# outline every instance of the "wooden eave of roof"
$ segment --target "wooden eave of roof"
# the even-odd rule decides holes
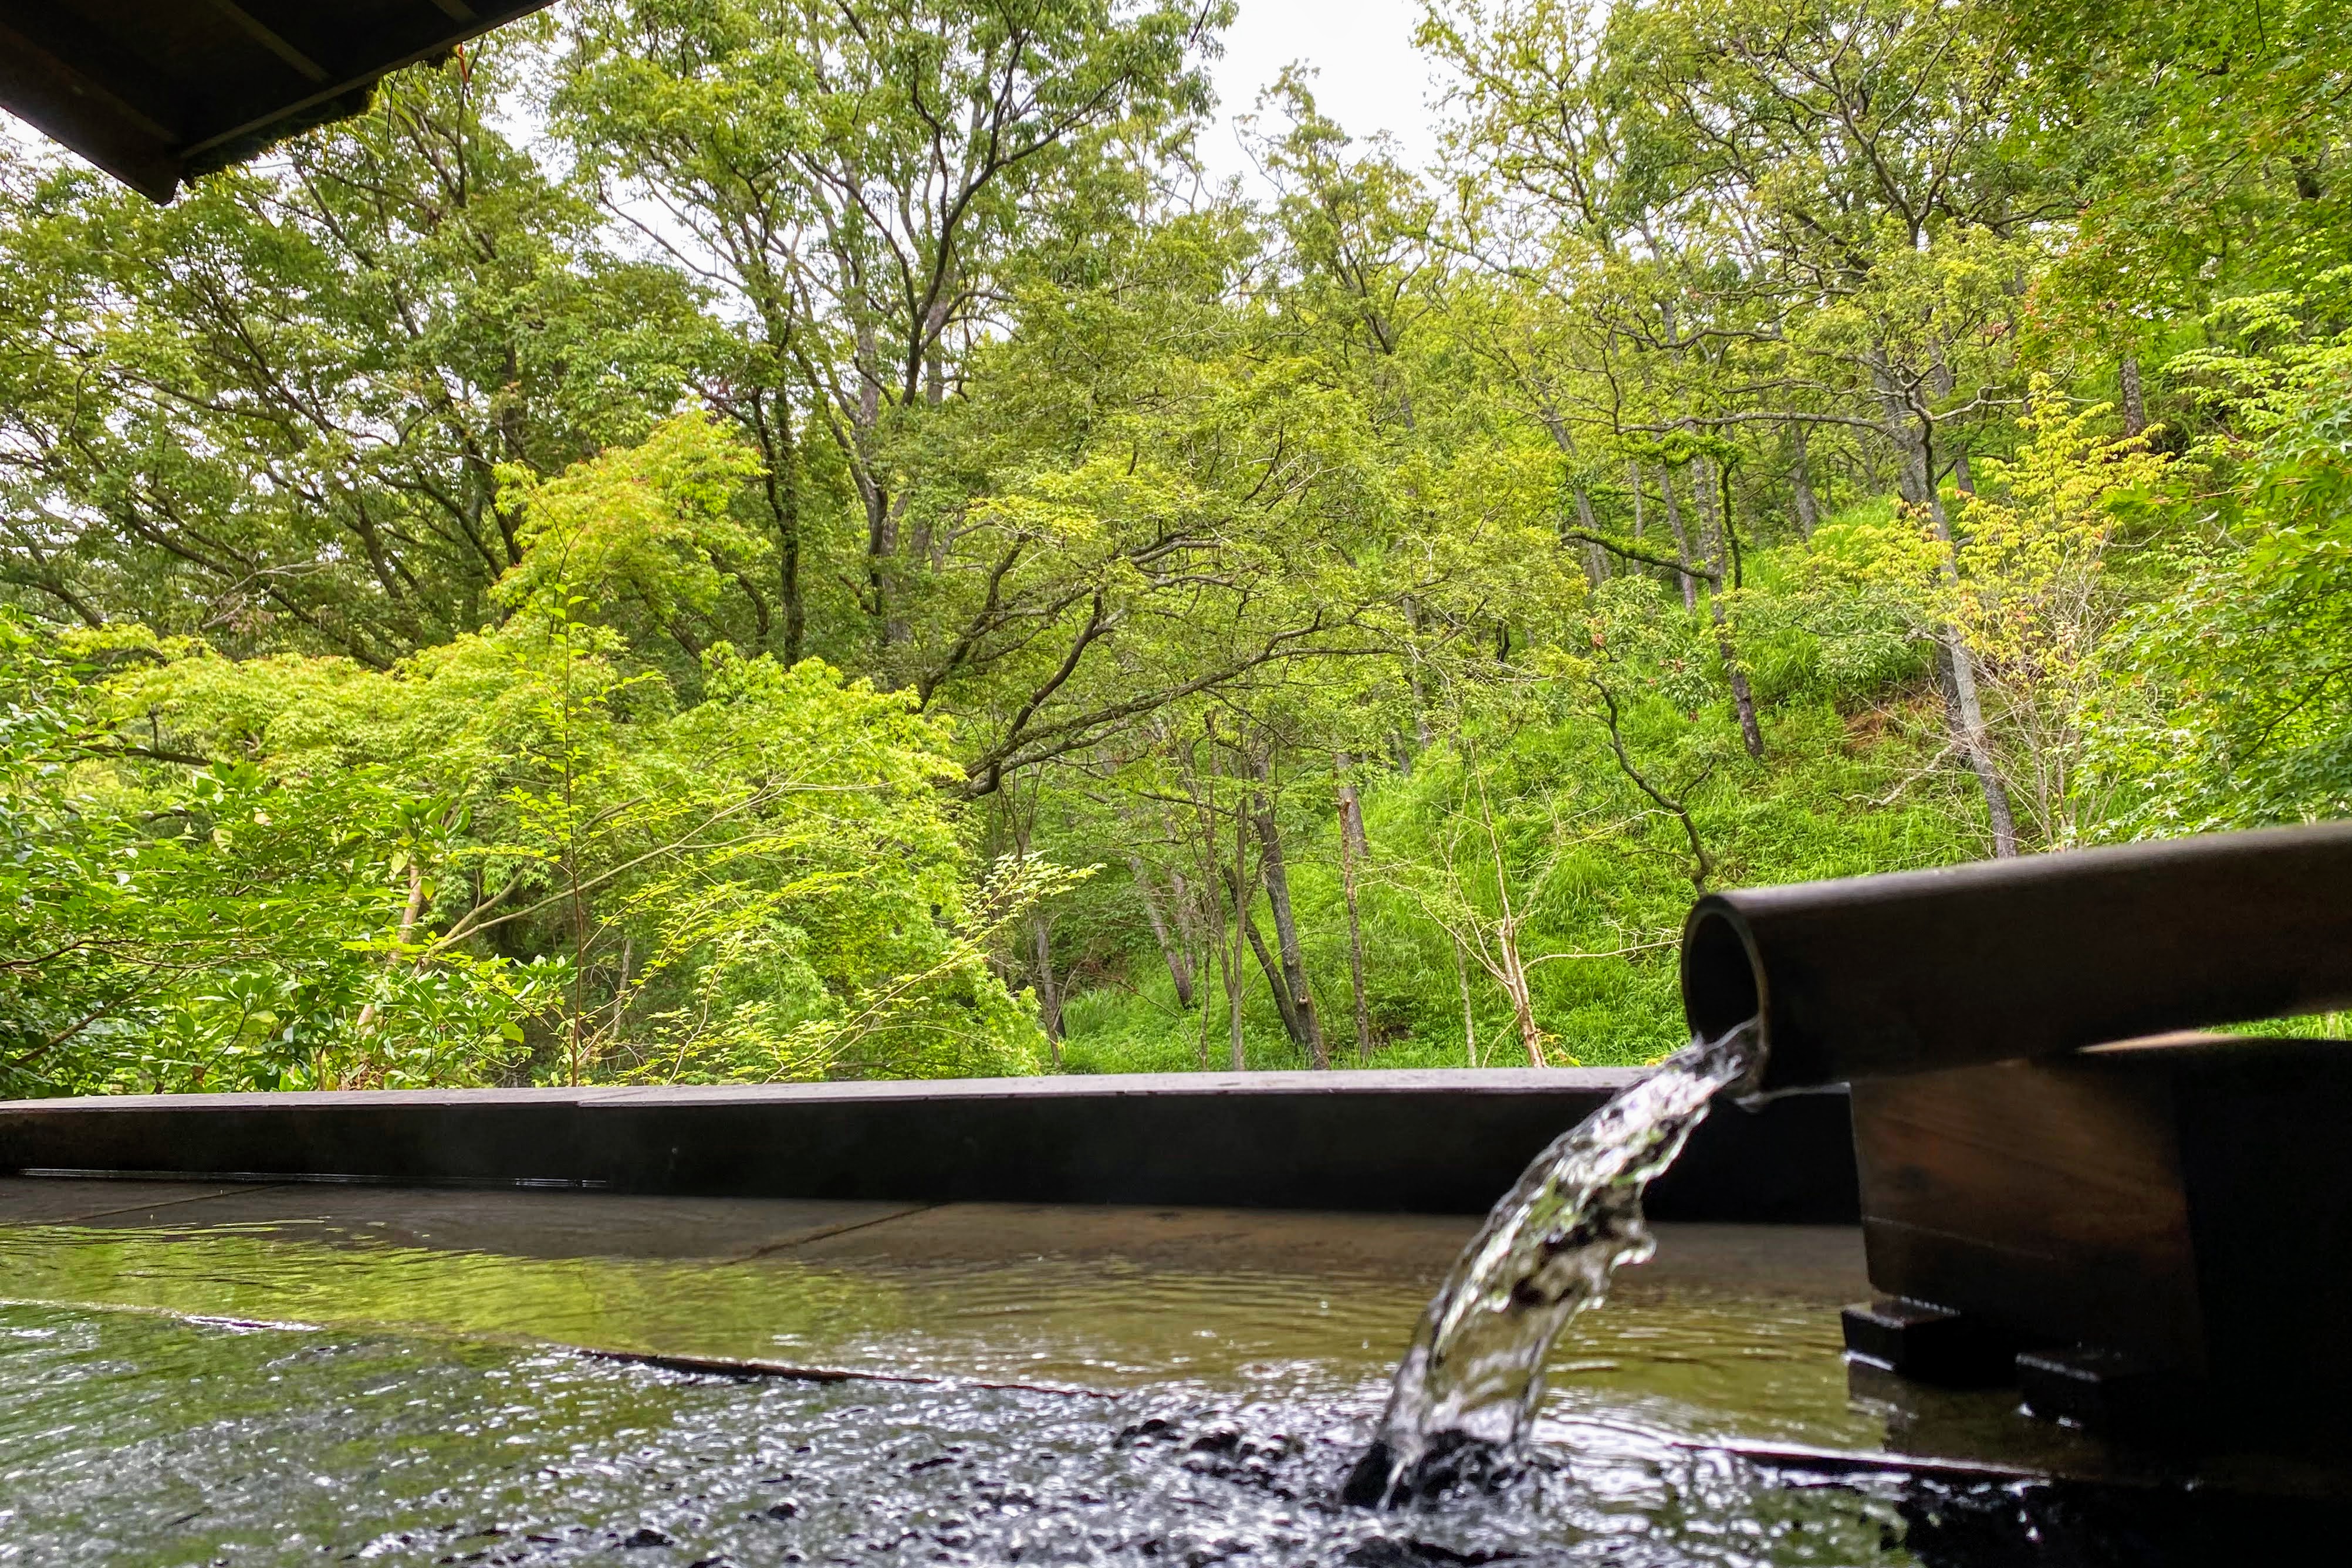
[[[0,0],[0,105],[158,203],[170,201],[184,180],[250,156],[276,140],[364,109],[375,80],[390,71],[426,58],[548,4],[549,0]]]

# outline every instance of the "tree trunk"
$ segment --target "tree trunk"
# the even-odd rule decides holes
[[[413,847],[409,853],[406,873],[406,894],[396,933],[396,948],[385,959],[385,967],[388,971],[409,960],[402,950],[407,947],[425,906],[425,884],[421,862]],[[356,1020],[356,1031],[363,1037],[370,1032],[378,1009],[376,1002],[372,999],[361,1008]],[[423,960],[419,958],[414,961],[421,970]]]
[[[1583,543],[1583,554],[1589,580],[1596,587],[1610,575],[1608,560],[1601,546],[1588,537]],[[1579,522],[1583,532],[1588,536],[1599,532],[1588,493],[1582,485],[1574,488],[1573,499]]]
[[[1418,636],[1420,622],[1417,603],[1412,595],[1402,597],[1402,609],[1409,634],[1410,654],[1406,668],[1408,684],[1412,704],[1416,742],[1419,749],[1426,749],[1432,742],[1425,695],[1421,677]],[[1409,773],[1409,764],[1400,772]]]
[[[1185,956],[1186,972],[1194,980],[1194,1005],[1198,1014],[1197,1064],[1200,1070],[1209,1070],[1209,1016],[1205,1005],[1204,985],[1208,958],[1202,945],[1208,937],[1203,928],[1206,912],[1181,869],[1174,866],[1167,867],[1171,921],[1180,950]],[[1222,922],[1217,938],[1222,952]],[[1213,877],[1202,886],[1214,887]]]
[[[1790,474],[1794,508],[1801,539],[1810,541],[1820,521],[1820,510],[1810,473],[1808,426],[1801,423],[1795,426],[1793,433],[1793,455]]]
[[[850,413],[848,437],[843,448],[866,522],[866,562],[867,608],[873,621],[878,647],[887,653],[908,639],[908,626],[895,580],[899,546],[899,510],[883,464],[883,381],[877,332],[871,322],[860,322],[855,331],[853,365],[857,383],[856,400]]]
[[[1193,1002],[1188,1005],[1205,1005],[1202,988],[1206,956],[1202,952],[1202,907],[1197,895],[1180,867],[1166,867],[1169,898],[1168,915],[1178,950],[1184,955],[1186,973],[1192,983]]]
[[[1257,879],[1250,875],[1247,863],[1247,847],[1253,826],[1251,805],[1237,783],[1234,811],[1233,861],[1222,869],[1233,910],[1235,931],[1233,978],[1228,995],[1233,1034],[1233,1057],[1234,1071],[1245,1070],[1239,979],[1243,966],[1239,954],[1240,943],[1245,940],[1266,980],[1287,1035],[1296,1043],[1305,1038],[1278,963],[1268,951],[1255,922],[1250,907]]]
[[[2136,437],[2144,433],[2147,424],[2141,367],[2136,354],[2126,351],[2121,357],[2119,364],[2119,381],[2124,424],[2126,435]]]
[[[1638,544],[1643,541],[1644,533],[1644,500],[1642,468],[1638,459],[1629,459],[1627,464],[1633,509],[1633,540]]]
[[[1245,930],[1263,963],[1264,949],[1251,927],[1245,887],[1246,834],[1245,814],[1237,799],[1234,813],[1234,858],[1224,873],[1231,891],[1234,921],[1230,943],[1221,942],[1221,954],[1231,954],[1224,966],[1230,1032],[1230,1067],[1235,1073],[1246,1071],[1242,992],[1242,963],[1240,950]]]
[[[1718,511],[1718,497],[1714,489],[1714,466],[1702,458],[1694,464],[1694,491],[1707,540],[1704,541],[1711,557],[1709,605],[1711,624],[1727,680],[1731,689],[1745,748],[1752,759],[1761,761],[1766,753],[1750,683],[1738,660],[1722,600],[1729,571],[1728,516]]]
[[[1192,910],[1200,921],[1204,940],[1213,941],[1229,1016],[1232,1069],[1238,1072],[1245,1068],[1241,994],[1240,938],[1237,927],[1229,931],[1216,889],[1226,880],[1213,784],[1196,771],[1192,748],[1188,744],[1171,748],[1200,830],[1202,881],[1198,900],[1179,905]],[[1209,1068],[1209,1016],[1204,1005],[1201,1012],[1198,1059],[1202,1071]],[[1246,842],[1237,819],[1233,881],[1238,884]]]
[[[1239,930],[1255,956],[1275,1001],[1287,1036],[1296,1043],[1303,1042],[1304,1027],[1296,1015],[1278,962],[1265,942],[1248,905],[1249,894],[1255,889],[1242,889],[1237,903]]]
[[[1996,858],[2014,858],[2019,853],[2013,810],[1991,752],[1976,679],[1973,658],[1960,628],[1948,621],[1938,628],[1948,680],[1950,722],[1985,796]],[[1925,488],[1926,504],[1936,536],[1942,547],[1940,571],[1948,586],[1957,588],[1959,580],[1949,520],[1937,491],[1922,442],[1915,466],[1915,476]]]
[[[1230,1059],[1232,1070],[1244,1071],[1243,1024],[1240,993],[1239,939],[1237,931],[1230,934],[1221,928],[1215,935],[1221,979],[1227,1000],[1231,1037]],[[1203,1008],[1203,1033],[1200,1055],[1202,1068],[1206,1071],[1208,1062],[1206,1013]]]
[[[799,662],[805,637],[806,612],[802,580],[799,473],[791,402],[780,393],[771,401],[755,390],[748,405],[754,435],[761,450],[763,491],[777,540],[777,584],[782,618],[781,651],[786,666]]]
[[[1514,1018],[1531,1068],[1548,1068],[1549,1064],[1532,1007],[1531,989],[1517,947],[1515,931],[1500,932],[1499,946],[1505,967],[1504,984],[1514,1009]]]
[[[1695,614],[1696,609],[1696,584],[1691,570],[1691,554],[1688,539],[1682,519],[1671,466],[1661,466],[1661,477],[1667,519],[1675,545],[1680,589],[1686,614]]]
[[[1057,1071],[1061,1066],[1061,1044],[1064,1035],[1061,997],[1052,964],[1050,946],[1051,920],[1041,912],[1032,919],[1035,981],[1038,992],[1042,1022],[1048,1039],[1053,1066]]]
[[[1475,1016],[1468,969],[1460,942],[1456,940],[1452,943],[1465,1032],[1465,1054],[1467,1065],[1473,1068],[1479,1067],[1475,1039]]]
[[[1190,1010],[1194,1004],[1193,979],[1190,955],[1172,931],[1160,903],[1150,875],[1150,868],[1139,855],[1129,855],[1129,859],[1136,892],[1170,972],[1181,1010]]]
[[[613,1019],[608,1032],[615,1045],[623,1043],[634,957],[633,936],[625,931],[618,968],[618,974],[612,1005]]]
[[[1370,1066],[1374,1057],[1365,978],[1364,950],[1358,900],[1358,866],[1369,857],[1357,789],[1349,773],[1352,759],[1342,752],[1334,757],[1338,810],[1341,830],[1341,864],[1349,948],[1350,983],[1355,1030],[1360,1065]]]
[[[1303,958],[1278,828],[1266,794],[1255,794],[1252,802],[1261,845],[1262,868],[1277,938],[1283,990],[1290,1002],[1285,1016],[1294,1041],[1306,1048],[1312,1068],[1327,1070],[1331,1063],[1303,964]],[[1262,752],[1255,761],[1260,784],[1271,784],[1271,759]]]
[[[1517,931],[1522,919],[1512,900],[1510,870],[1496,827],[1482,765],[1465,744],[1465,762],[1476,789],[1479,812],[1494,874],[1499,915],[1493,931],[1496,956],[1489,960],[1480,942],[1479,962],[1502,986],[1513,1007],[1514,1018],[1531,1067],[1547,1067],[1541,1034],[1534,1016],[1530,986],[1517,941]]]
[[[1710,597],[1711,615],[1718,651],[1734,700],[1736,714],[1746,751],[1752,760],[1763,761],[1766,751],[1749,679],[1739,663],[1718,594]]]
[[[1991,754],[1973,667],[1973,657],[1958,627],[1948,625],[1938,630],[1950,695],[1949,720],[1986,799],[1996,858],[2014,858],[2018,852],[2013,810]]]

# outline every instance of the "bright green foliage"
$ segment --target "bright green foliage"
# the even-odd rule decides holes
[[[592,602],[631,614],[690,593],[713,539],[708,513],[738,454],[691,416],[523,497],[525,558],[499,591],[519,611],[499,628],[460,637],[377,674],[339,658],[289,655],[232,663],[199,643],[158,640],[128,627],[66,638],[92,658],[141,659],[91,683],[74,674],[48,637],[12,628],[18,717],[8,761],[26,890],[10,905],[41,916],[8,950],[36,955],[11,1002],[10,1031],[30,1084],[263,1087],[476,1081],[526,1071],[534,1030],[541,1072],[704,1078],[1027,1070],[1034,1024],[984,962],[993,927],[1067,879],[1044,867],[1009,865],[977,888],[940,780],[956,775],[943,726],[812,659],[792,668],[716,644],[698,661],[691,705],[616,632],[580,616]],[[228,759],[194,770],[169,759],[199,754]]]
[[[616,258],[595,245],[595,212],[484,121],[484,108],[513,89],[503,49],[395,79],[371,111],[290,143],[281,170],[225,173],[163,210],[88,172],[0,157],[0,397],[9,436],[0,461],[0,529],[9,543],[4,576],[45,611],[90,622],[129,616],[168,633],[201,633],[240,655],[291,645],[341,653],[378,668],[479,623],[491,584],[520,558],[512,510],[499,500],[499,464],[551,473],[611,442],[634,440],[709,355],[689,287],[668,270]]]
[[[561,966],[461,953],[431,966],[409,963],[398,935],[398,874],[414,863],[440,805],[404,790],[378,768],[345,769],[291,788],[244,760],[142,777],[121,729],[94,716],[89,669],[12,618],[0,623],[0,686],[6,705],[1,740],[0,952],[9,955],[0,987],[0,1093],[480,1083],[519,1058],[520,1022],[547,1004]]]
[[[2183,583],[2174,593],[2143,605],[2122,629],[2116,654],[2126,679],[2107,700],[2105,763],[2123,795],[2117,826],[2126,831],[2168,833],[2352,816],[2352,383],[2346,379],[2350,362],[2333,353],[2310,364],[2305,383],[2265,424],[2265,447],[2229,497],[2236,524],[2218,537],[2191,538],[2176,544]]]
[[[1674,943],[1694,892],[2352,811],[2352,125],[2343,0],[2210,6],[1996,0],[1430,0],[1420,41],[1459,81],[1434,177],[1347,134],[1288,74],[1242,124],[1266,189],[1203,191],[1190,167],[1222,5],[1063,0],[591,0],[387,83],[373,110],[155,210],[54,159],[0,152],[0,1091],[1648,1060],[1679,1040]]]

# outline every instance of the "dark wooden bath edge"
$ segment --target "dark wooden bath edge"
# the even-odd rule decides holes
[[[1468,1214],[1488,1208],[1546,1143],[1641,1075],[1633,1069],[1452,1070],[1099,1076],[695,1088],[614,1088],[107,1097],[0,1102],[0,1172],[221,1179],[357,1181],[410,1185],[548,1185],[677,1195],[1237,1206]],[[1727,1106],[1714,1111],[1650,1195],[1651,1215],[1678,1221],[1853,1223],[1859,1210],[1848,1098],[1839,1090],[1783,1097],[1755,1111]]]

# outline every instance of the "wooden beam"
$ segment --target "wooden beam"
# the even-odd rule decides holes
[[[543,8],[551,0],[504,0],[487,16],[469,11],[463,29],[436,30],[424,40],[403,42],[383,37],[353,41],[349,58],[370,62],[367,68],[344,78],[330,79],[308,94],[194,141],[179,150],[184,162],[200,166],[205,153],[257,134],[279,122],[290,121],[337,98],[366,87],[390,72],[434,58],[455,46],[520,16]],[[435,0],[439,8],[447,13],[456,0]]]
[[[329,72],[231,0],[207,0],[214,9],[227,17],[250,37],[311,83],[325,83],[329,79]]]
[[[0,103],[155,201],[168,201],[186,176],[245,158],[274,140],[358,110],[374,82],[388,72],[443,55],[456,46],[542,6],[548,0],[407,0],[360,20],[325,21],[296,29],[300,46],[248,10],[244,0],[205,0],[184,19],[184,0],[161,0],[106,9],[110,27],[100,29],[72,0],[0,0]],[[142,17],[152,16],[172,37],[201,39],[203,65],[137,34]]]
[[[159,203],[170,201],[180,179],[181,163],[173,153],[174,132],[99,80],[0,20],[0,101],[52,138],[72,148],[100,168]]]

